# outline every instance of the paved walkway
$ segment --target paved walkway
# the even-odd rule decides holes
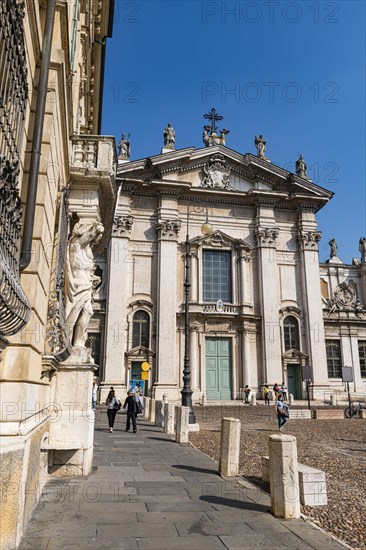
[[[89,478],[58,478],[47,484],[20,545],[21,550],[50,550],[119,549],[138,550],[255,549],[344,550],[344,547],[302,520],[285,521],[276,519],[271,515],[268,495],[243,480],[225,481],[217,475],[217,464],[191,446],[181,446],[165,436],[161,429],[140,420],[137,434],[124,432],[124,416],[119,415],[113,434],[108,433],[104,410],[96,421],[94,466]]]

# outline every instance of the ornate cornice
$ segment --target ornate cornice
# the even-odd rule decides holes
[[[258,226],[255,230],[255,234],[257,241],[257,245],[260,246],[272,247],[276,247],[276,241],[279,234],[279,229],[275,227],[262,227]]]
[[[112,230],[112,236],[128,236],[123,234],[128,233],[130,233],[132,228],[133,222],[133,217],[129,215],[124,215],[120,216],[115,216],[114,219]]]
[[[178,236],[181,225],[181,221],[178,219],[159,219],[157,222],[155,227],[157,232],[159,233],[160,238],[170,239],[173,238],[177,238]]]

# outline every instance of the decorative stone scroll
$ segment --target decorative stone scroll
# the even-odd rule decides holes
[[[307,231],[299,230],[298,235],[298,239],[303,245],[304,249],[317,251],[318,249],[318,243],[321,239],[322,237],[322,233],[317,231]]]
[[[357,297],[356,291],[352,285],[348,281],[344,281],[336,287],[332,298],[327,301],[330,307],[329,315],[330,314],[338,310],[348,311],[352,311],[358,314],[362,313],[366,313],[366,309],[362,305]]]
[[[266,246],[275,247],[277,238],[279,234],[279,229],[274,227],[266,228],[258,227],[255,231],[255,235],[257,239],[258,246]]]
[[[210,158],[209,162],[204,165],[204,176],[201,183],[201,187],[205,188],[218,189],[224,189],[228,190],[232,189],[229,179],[230,172],[231,170],[223,155],[221,154],[215,154]]]
[[[181,226],[181,222],[179,219],[167,220],[159,219],[156,224],[156,229],[160,234],[161,237],[170,238],[177,237]]]
[[[114,219],[112,231],[112,236],[122,236],[124,233],[131,232],[132,227],[133,223],[133,217],[128,215],[123,215],[125,216],[116,216]]]

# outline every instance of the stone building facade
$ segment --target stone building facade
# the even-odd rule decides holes
[[[87,270],[89,281],[93,280],[93,254],[104,249],[110,233],[114,207],[116,158],[114,138],[100,135],[102,81],[106,37],[111,36],[114,0],[37,1],[3,0],[0,7],[0,217],[0,340],[1,352],[0,375],[0,476],[2,511],[0,519],[1,549],[15,548],[49,475],[88,474],[92,458],[94,414],[91,410],[90,394],[94,367],[85,345],[75,350],[75,325],[88,318],[89,291],[85,286],[80,304],[71,292],[69,255],[84,246],[89,263]],[[91,245],[98,240],[94,250]]]
[[[184,351],[184,278],[186,233],[189,235],[190,281],[189,312],[191,385],[194,402],[206,394],[207,400],[239,399],[246,384],[260,393],[262,385],[286,382],[295,398],[306,398],[306,377],[311,378],[311,395],[317,399],[328,399],[331,391],[345,391],[338,371],[332,370],[328,338],[339,341],[343,349],[341,363],[352,364],[355,374],[354,392],[365,392],[365,363],[360,367],[366,324],[365,258],[357,265],[319,264],[318,243],[321,237],[315,214],[333,197],[331,192],[318,186],[307,177],[304,159],[299,157],[295,175],[273,164],[265,157],[265,142],[262,135],[256,139],[257,155],[239,153],[225,146],[226,131],[220,136],[208,126],[204,128],[204,148],[173,149],[175,138],[168,144],[166,139],[161,154],[132,162],[127,151],[122,149],[117,174],[118,196],[108,256],[108,286],[106,327],[102,378],[104,387],[102,396],[112,384],[121,392],[134,380],[141,378],[141,363],[150,363],[149,379],[145,383],[145,392],[160,399],[166,392],[170,399],[179,400],[182,387]],[[336,290],[345,281],[351,285],[353,300],[346,310],[338,299],[336,308],[331,306]],[[212,235],[202,235],[201,228],[207,217],[213,229]]]

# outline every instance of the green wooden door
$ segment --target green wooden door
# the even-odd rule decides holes
[[[293,395],[295,399],[302,399],[301,371],[299,364],[290,364],[287,366],[288,382],[288,395],[291,394]]]
[[[232,397],[232,372],[231,349],[231,338],[208,338],[206,340],[206,395],[208,400],[230,400]]]

